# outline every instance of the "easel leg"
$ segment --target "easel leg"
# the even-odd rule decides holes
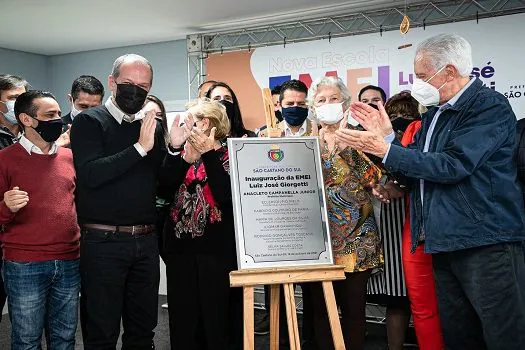
[[[283,284],[284,288],[286,307],[288,328],[289,334],[290,350],[301,350],[298,328],[297,314],[296,310],[294,292],[293,284],[288,283]]]
[[[322,283],[325,299],[332,335],[335,350],[345,350],[345,345],[339,318],[333,287],[332,281],[323,281]]]
[[[280,299],[280,284],[275,284],[270,286],[270,350],[279,350],[279,344],[280,328],[279,321]]]
[[[244,350],[254,350],[254,286],[244,286],[243,289],[244,299],[243,297],[244,303]]]

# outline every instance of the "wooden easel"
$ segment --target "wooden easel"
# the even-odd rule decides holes
[[[277,118],[276,118],[270,89],[264,88],[262,91],[263,103],[265,110],[265,116],[267,128],[267,137],[281,137],[281,130],[277,126]]]
[[[344,272],[344,266],[331,265],[262,269],[247,269],[230,272],[230,287],[243,287],[244,333],[244,350],[254,350],[254,285],[271,285],[270,328],[270,350],[279,350],[279,321],[280,285],[283,285],[284,289],[290,349],[295,350],[301,349],[293,285],[296,283],[321,281],[332,334],[333,343],[336,350],[345,350],[344,342],[333,288],[332,281],[345,279]]]

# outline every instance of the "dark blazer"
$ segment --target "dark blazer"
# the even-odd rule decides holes
[[[422,116],[422,127],[412,144],[405,148],[397,144],[392,144],[385,165],[389,170],[398,172],[415,180],[411,188],[410,213],[413,249],[417,246],[420,235],[425,232],[425,253],[435,253],[453,251],[500,243],[521,241],[525,239],[525,221],[523,197],[517,178],[517,169],[515,161],[516,137],[516,118],[508,101],[502,94],[485,87],[478,78],[461,96],[454,105],[442,112],[435,127],[427,153],[422,152],[429,127],[438,108],[432,108]],[[424,203],[421,202],[419,179],[425,179]]]
[[[70,113],[68,113],[62,117],[62,120],[64,124],[63,132],[67,131],[69,129],[68,125],[71,125],[73,121]]]

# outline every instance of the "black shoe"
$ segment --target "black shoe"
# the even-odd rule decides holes
[[[263,316],[262,316],[258,323],[256,325],[255,323],[254,331],[255,335],[265,335],[269,334],[270,323],[268,315],[267,314]]]

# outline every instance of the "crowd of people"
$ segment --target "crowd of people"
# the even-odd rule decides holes
[[[83,75],[74,81],[69,95],[70,113],[64,116],[53,93],[30,89],[27,81],[15,75],[0,74],[0,226],[3,258],[0,305],[8,304],[12,350],[38,349],[44,335],[49,349],[74,349],[78,316],[85,349],[115,349],[122,329],[122,349],[154,349],[154,331],[157,325],[160,257],[166,264],[171,349],[242,349],[242,290],[229,287],[229,273],[237,268],[228,154],[225,140],[230,137],[266,137],[266,126],[253,131],[246,129],[237,97],[227,82],[206,81],[199,89],[199,97],[168,126],[164,102],[149,93],[153,85],[153,67],[143,56],[128,54],[116,59],[108,79],[110,95],[104,102],[104,85],[93,76]],[[318,136],[334,262],[344,267],[346,279],[333,283],[347,350],[364,349],[366,330],[365,306],[368,301],[386,306],[388,349],[402,349],[409,321],[412,316],[420,349],[521,349],[525,343],[525,213],[521,181],[525,176],[524,125],[518,124],[507,99],[472,76],[471,45],[459,35],[443,34],[424,40],[417,48],[414,60],[415,80],[411,91],[403,91],[389,98],[379,86],[366,86],[354,102],[347,87],[339,77],[321,77],[308,86],[298,80],[288,80],[271,91],[282,137]],[[321,283],[301,283],[303,298],[302,348],[323,350],[334,348]],[[280,348],[289,347],[284,310],[280,311]],[[255,331],[267,333],[268,318],[264,318]]]

